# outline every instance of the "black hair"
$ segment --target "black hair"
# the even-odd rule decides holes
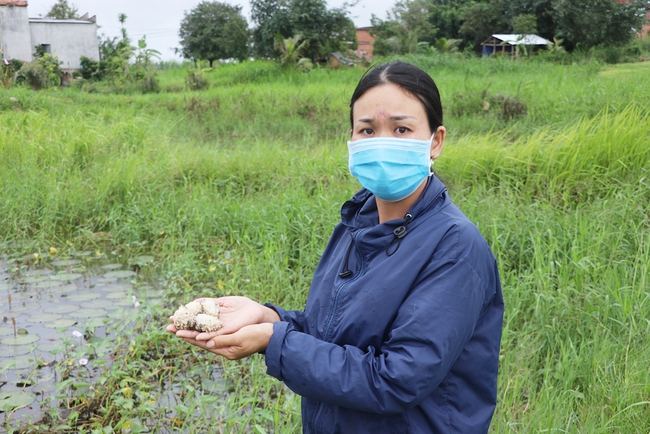
[[[371,68],[365,73],[359,82],[351,98],[350,105],[350,123],[353,128],[353,105],[364,93],[375,86],[392,83],[398,86],[418,99],[423,105],[427,114],[429,126],[432,132],[436,132],[437,128],[443,124],[443,115],[439,92],[435,83],[429,74],[417,67],[406,62],[396,61]]]

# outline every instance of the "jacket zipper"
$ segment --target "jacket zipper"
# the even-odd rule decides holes
[[[325,342],[329,342],[329,333],[337,308],[339,297],[344,288],[359,278],[363,273],[365,267],[365,263],[362,256],[361,259],[361,267],[359,272],[351,279],[340,285],[336,293],[334,302],[324,336]],[[324,403],[320,401],[314,421],[314,432],[319,432],[319,424],[321,415],[324,408]],[[357,242],[362,233],[368,230],[368,228],[357,231],[357,233],[353,235],[353,240],[356,251],[358,249]]]

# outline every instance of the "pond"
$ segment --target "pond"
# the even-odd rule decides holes
[[[141,305],[162,306],[160,290],[139,278],[137,270],[151,261],[152,257],[142,256],[127,264],[109,262],[94,252],[82,252],[66,258],[58,258],[36,254],[13,258],[0,256],[0,375],[0,422],[12,421],[11,426],[41,419],[48,406],[56,406],[56,400],[48,399],[60,393],[60,384],[65,381],[73,382],[75,389],[91,389],[98,371],[111,365],[112,334],[110,325],[134,317]]]

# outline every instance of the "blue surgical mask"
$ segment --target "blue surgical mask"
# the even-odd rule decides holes
[[[426,140],[405,139],[390,137],[378,137],[348,142],[349,156],[349,169],[351,174],[358,179],[362,186],[369,190],[377,197],[388,202],[395,202],[403,199],[412,194],[431,173],[430,152],[432,139]]]

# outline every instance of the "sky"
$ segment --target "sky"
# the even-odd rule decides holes
[[[120,36],[120,24],[117,18],[120,13],[126,14],[127,18],[125,27],[130,38],[134,42],[146,35],[148,47],[158,50],[161,54],[161,60],[182,60],[174,53],[173,49],[179,47],[178,34],[180,23],[186,13],[195,7],[202,0],[68,0],[68,3],[73,5],[77,8],[80,16],[87,12],[90,16],[97,15],[98,35],[105,35],[111,37]],[[372,13],[383,19],[387,12],[391,10],[396,0],[359,0],[355,6],[348,8],[350,16],[357,27],[369,26]],[[37,17],[46,15],[57,0],[28,0],[28,11],[29,17]],[[248,0],[219,0],[229,4],[242,6],[242,14],[250,21],[250,5]],[[346,0],[327,0],[328,8],[341,7]]]

